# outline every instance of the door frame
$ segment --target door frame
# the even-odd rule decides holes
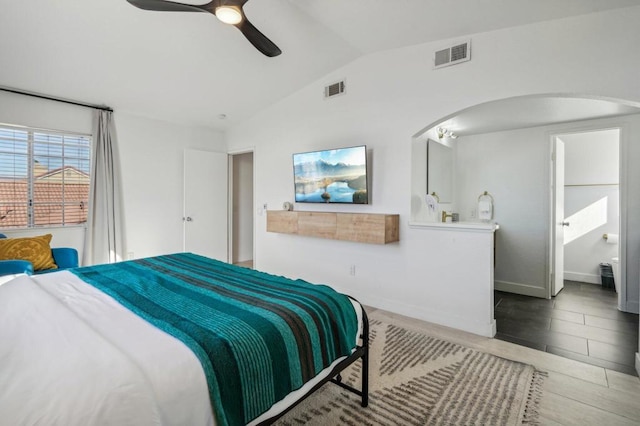
[[[250,153],[253,155],[253,192],[252,196],[253,200],[253,210],[252,214],[253,228],[252,236],[253,266],[256,267],[256,189],[256,160],[255,147],[251,147],[229,151],[228,152],[228,239],[228,255],[229,263],[233,263],[233,250],[234,246],[233,233],[233,190],[234,186],[233,175],[233,159],[235,155],[238,155]]]
[[[627,230],[627,206],[628,200],[627,177],[628,171],[627,138],[628,132],[627,125],[623,122],[605,125],[594,125],[558,130],[549,133],[550,146],[548,166],[549,164],[548,176],[550,180],[547,187],[549,191],[548,232],[547,258],[545,291],[548,299],[551,298],[553,273],[552,268],[552,257],[554,253],[553,227],[554,209],[553,201],[555,184],[554,175],[554,140],[563,135],[584,133],[607,130],[619,130],[619,136],[619,212],[620,232],[618,249],[619,265],[620,291],[618,295],[618,309],[624,312],[629,312],[626,304],[627,282],[626,276]]]

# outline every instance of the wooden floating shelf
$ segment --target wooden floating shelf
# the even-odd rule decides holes
[[[292,234],[323,238],[374,244],[385,244],[399,241],[399,214],[374,214],[322,212],[296,211],[281,211],[269,210],[267,214],[267,232]]]

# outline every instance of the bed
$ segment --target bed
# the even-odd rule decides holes
[[[325,286],[279,277],[187,253],[75,269],[37,276],[20,276],[0,286],[0,411],[2,424],[121,425],[211,425],[270,424],[329,380],[361,396],[362,407],[368,404],[368,324],[366,314],[358,302]],[[364,372],[360,389],[355,389],[340,381],[340,371],[360,359]]]

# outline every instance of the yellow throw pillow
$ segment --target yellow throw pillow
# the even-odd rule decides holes
[[[48,234],[36,237],[12,238],[0,239],[0,260],[26,260],[32,263],[34,270],[53,269],[58,269],[53,258],[50,246],[50,242],[52,238],[52,234]]]

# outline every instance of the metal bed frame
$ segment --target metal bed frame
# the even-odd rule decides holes
[[[357,346],[353,353],[336,365],[328,375],[313,387],[303,396],[300,399],[280,413],[270,418],[259,423],[258,426],[270,425],[283,416],[328,382],[333,383],[361,397],[361,407],[367,407],[368,405],[369,341],[369,324],[367,315],[361,304],[362,310],[362,319],[363,325],[360,337],[362,341],[361,345]],[[362,359],[361,386],[361,391],[343,382],[341,372],[359,359]]]

